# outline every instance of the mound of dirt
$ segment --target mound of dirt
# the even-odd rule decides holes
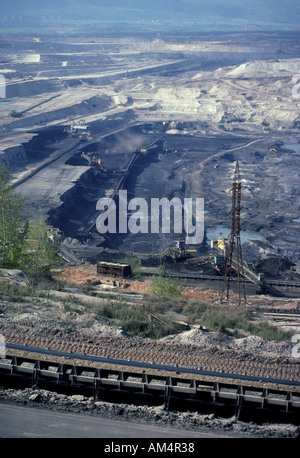
[[[15,269],[0,269],[0,279],[3,284],[3,282],[21,286],[25,286],[28,281],[27,277],[26,276],[23,271]]]
[[[219,348],[229,348],[235,350],[240,350],[257,354],[276,357],[283,356],[290,357],[292,350],[292,344],[285,342],[269,341],[261,337],[255,336],[251,336],[240,338],[235,338],[219,332],[209,332],[199,329],[192,329],[177,335],[170,335],[160,340],[162,341],[173,343],[180,343],[198,345],[213,346]]]

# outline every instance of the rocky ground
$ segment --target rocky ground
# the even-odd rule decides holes
[[[95,401],[93,397],[89,397],[82,395],[72,395],[60,394],[50,391],[39,389],[25,389],[21,390],[7,389],[0,388],[0,402],[11,403],[19,403],[26,406],[59,411],[98,416],[113,419],[151,424],[163,427],[172,427],[172,429],[189,430],[202,432],[211,432],[237,438],[297,438],[299,435],[299,427],[295,425],[280,423],[273,423],[256,424],[252,422],[237,421],[234,417],[226,418],[220,418],[212,413],[203,415],[197,412],[190,412],[166,411],[163,406],[142,406],[123,404],[118,404],[101,401]]]
[[[217,332],[208,332],[202,329],[192,328],[180,334],[166,337],[160,340],[143,339],[126,333],[112,321],[89,309],[89,305],[106,303],[111,299],[104,297],[99,298],[68,292],[50,291],[46,297],[22,298],[22,301],[12,303],[2,298],[0,305],[1,312],[0,329],[6,340],[26,345],[107,357],[120,359],[140,361],[219,372],[300,381],[300,361],[292,356],[293,345],[288,342],[276,342],[249,335],[239,339]]]
[[[176,335],[171,335],[157,341],[137,338],[126,333],[119,327],[113,326],[109,319],[87,310],[86,304],[80,302],[80,298],[88,298],[75,288],[68,292],[52,291],[58,297],[52,297],[50,293],[47,297],[23,298],[18,302],[10,302],[2,296],[0,303],[0,331],[7,341],[70,352],[76,352],[129,360],[153,362],[160,364],[176,365],[181,366],[219,372],[229,372],[255,376],[281,378],[299,381],[299,361],[291,357],[292,345],[287,342],[272,342],[253,336],[236,339],[217,332],[208,332],[202,329],[191,329]],[[140,421],[183,429],[220,432],[236,437],[296,437],[299,433],[299,427],[289,424],[257,424],[250,422],[237,421],[234,417],[221,418],[214,414],[203,414],[192,412],[165,411],[161,406],[139,406],[98,401],[81,395],[65,395],[39,389],[28,389],[18,390],[0,388],[0,400],[9,403],[17,402],[29,406],[103,416],[131,421]],[[2,271],[2,281],[7,281],[16,286],[24,283],[22,276],[12,276]],[[132,293],[140,281],[129,281],[127,287]],[[87,267],[82,271],[86,284],[90,284],[88,276],[84,277]],[[90,300],[103,302],[108,299],[94,297]],[[205,291],[213,299],[215,291]],[[112,286],[108,280],[103,286]],[[198,291],[200,297],[204,292]],[[120,286],[119,291],[125,291]]]
[[[146,341],[135,338],[119,337],[122,332],[118,331],[113,333],[113,337],[97,333],[85,332],[64,331],[57,329],[51,330],[38,324],[38,328],[8,322],[1,326],[1,331],[7,341],[35,347],[44,347],[50,349],[75,353],[90,354],[104,357],[145,362],[166,365],[182,367],[222,373],[228,373],[288,380],[300,382],[299,361],[294,358],[283,356],[280,352],[282,348],[291,350],[291,346],[279,345],[278,349],[272,342],[270,346],[274,352],[263,353],[253,352],[248,349],[238,349],[238,345],[233,349],[226,345],[206,344],[183,343],[178,339],[174,339],[162,341]]]

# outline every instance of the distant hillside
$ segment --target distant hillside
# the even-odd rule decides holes
[[[63,16],[70,18],[83,18],[100,19],[114,14],[116,20],[121,20],[128,17],[141,19],[155,17],[178,14],[191,15],[196,13],[198,8],[182,0],[153,0],[149,1],[133,0],[85,0],[84,2],[77,0],[52,0],[48,3],[38,0],[1,0],[0,11],[4,14],[21,14],[25,16],[35,16],[42,17],[42,15]]]
[[[139,0],[87,0],[83,1],[75,0],[52,0],[48,3],[41,0],[1,0],[0,7],[0,22],[5,26],[13,17],[15,21],[38,24],[48,18],[59,18],[63,21],[78,20],[111,21],[120,22],[126,21],[135,22],[148,21],[177,23],[189,21],[203,25],[208,24],[216,28],[232,24],[241,28],[246,27],[264,26],[271,28],[299,29],[300,20],[300,0],[249,0],[242,2],[238,0],[153,0],[149,1]]]

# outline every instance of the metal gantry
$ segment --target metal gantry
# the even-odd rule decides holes
[[[238,280],[238,290],[239,306],[243,300],[246,304],[246,295],[245,280],[241,245],[240,234],[240,213],[242,208],[241,205],[241,188],[242,188],[239,169],[239,163],[237,160],[234,175],[234,179],[231,190],[232,196],[231,221],[231,229],[227,251],[225,255],[225,266],[224,279],[221,294],[221,304],[224,299],[224,295],[228,301],[229,297],[230,286],[233,269],[236,271]]]
[[[170,409],[170,403],[179,402],[188,407],[200,409],[204,405],[218,408],[222,407],[234,409],[236,419],[240,417],[241,410],[256,412],[264,410],[270,412],[278,418],[278,413],[291,414],[298,424],[300,409],[300,394],[297,381],[286,381],[267,379],[261,378],[250,381],[253,377],[249,378],[244,385],[241,380],[241,376],[230,374],[205,372],[202,374],[182,376],[176,374],[159,374],[155,371],[138,369],[127,371],[106,367],[90,365],[74,365],[71,360],[66,363],[51,359],[43,360],[6,354],[6,358],[0,358],[0,374],[2,382],[9,383],[10,379],[18,380],[19,384],[27,386],[31,381],[33,389],[45,387],[49,390],[56,392],[58,386],[67,389],[67,393],[72,394],[72,388],[87,395],[93,395],[95,401],[105,399],[105,395],[110,394],[116,402],[133,403],[133,397],[145,396],[145,401],[150,398],[160,400],[166,410]],[[274,389],[274,383],[278,386]]]

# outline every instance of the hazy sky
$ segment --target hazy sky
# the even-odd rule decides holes
[[[33,23],[40,21],[43,16],[60,16],[64,19],[96,19],[101,18],[110,20],[113,16],[116,21],[137,20],[173,20],[177,21],[189,19],[194,22],[198,20],[203,24],[207,22],[212,27],[226,27],[231,24],[243,27],[247,24],[254,26],[279,28],[283,26],[285,30],[300,30],[300,0],[164,0],[52,0],[48,2],[41,0],[0,0],[0,20],[5,15],[21,15],[25,18],[30,17]],[[190,9],[186,5],[191,5]]]

